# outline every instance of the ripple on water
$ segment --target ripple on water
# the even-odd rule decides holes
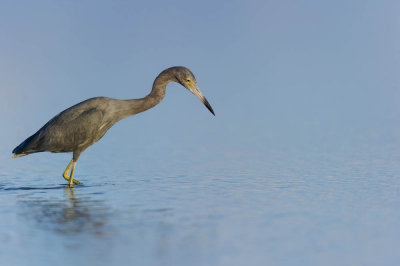
[[[72,256],[65,250],[73,250],[74,259],[97,265],[126,264],[186,265],[191,263],[201,265],[240,265],[255,264],[264,265],[266,261],[276,264],[343,264],[348,261],[377,264],[399,260],[398,254],[400,213],[399,181],[400,169],[391,157],[399,158],[397,150],[392,149],[390,154],[375,151],[375,157],[371,157],[363,150],[349,152],[337,150],[325,153],[312,151],[298,151],[238,152],[201,155],[195,158],[189,158],[182,164],[177,160],[169,167],[170,158],[150,166],[152,170],[147,172],[149,161],[144,167],[139,159],[133,163],[129,158],[112,161],[113,165],[102,170],[82,164],[79,173],[84,184],[71,189],[67,187],[57,171],[59,165],[46,166],[42,169],[36,168],[34,162],[25,168],[1,174],[0,190],[2,199],[0,226],[0,238],[5,244],[0,255],[11,264],[27,264],[27,260],[17,254],[23,254],[37,264],[46,265],[42,258],[47,258],[50,262],[68,264]]]

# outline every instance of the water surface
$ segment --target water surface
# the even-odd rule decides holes
[[[76,172],[85,185],[69,189],[60,175],[69,159],[69,155],[38,154],[16,160],[1,158],[0,256],[5,265],[119,265],[396,265],[400,259],[398,248],[400,241],[400,188],[398,159],[400,154],[391,141],[377,143],[361,141],[340,146],[333,143],[312,147],[272,148],[268,149],[258,148],[230,150],[222,148],[211,153],[207,148],[169,152],[149,147],[149,154],[131,154],[118,151],[118,156],[95,156],[95,151],[88,150],[86,159],[82,156]],[[105,142],[107,150],[116,147]]]

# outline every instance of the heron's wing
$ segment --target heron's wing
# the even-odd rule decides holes
[[[80,147],[88,146],[96,140],[99,129],[101,127],[104,115],[103,111],[97,108],[84,109],[80,107],[80,109],[62,113],[50,121],[46,127],[39,133],[38,137],[37,146],[43,149],[54,152],[65,152],[72,151]]]
[[[107,107],[109,99],[105,97],[97,97],[86,100],[71,107],[61,112],[50,120],[34,134],[24,141],[13,150],[14,155],[25,155],[31,153],[44,151],[61,152],[67,152],[72,151],[79,145],[85,142],[92,140],[95,135],[96,131],[102,124],[104,116],[104,113]]]
[[[70,152],[75,150],[80,147],[85,147],[85,148],[97,140],[98,129],[101,127],[104,115],[104,113],[101,109],[88,105],[81,106],[76,105],[60,113],[48,122],[39,130],[33,135],[27,139],[14,149],[13,153],[18,154],[26,154],[44,151],[59,152]]]
[[[104,111],[105,107],[107,104],[107,98],[103,97],[96,97],[81,102],[64,110],[49,121],[44,127],[48,124],[63,123],[73,122],[75,120],[80,118],[81,117],[88,117],[86,116],[94,111]]]

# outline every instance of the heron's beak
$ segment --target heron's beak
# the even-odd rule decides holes
[[[203,103],[211,113],[215,116],[215,114],[211,106],[207,100],[203,95],[197,86],[197,85],[193,84],[195,85],[188,86],[188,88],[196,97],[200,99],[201,103],[202,101]]]

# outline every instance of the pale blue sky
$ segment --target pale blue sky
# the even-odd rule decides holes
[[[134,139],[145,136],[150,141],[162,132],[169,141],[177,143],[184,136],[201,144],[218,143],[224,147],[241,147],[241,143],[250,143],[267,147],[277,142],[288,143],[306,143],[340,136],[346,138],[354,132],[365,132],[382,127],[380,134],[396,135],[391,126],[399,122],[400,20],[400,1],[146,1],[140,3],[133,1],[1,1],[0,18],[0,120],[2,124],[0,147],[1,157],[9,157],[12,149],[60,111],[82,100],[96,96],[107,96],[117,98],[135,98],[144,96],[149,92],[154,78],[164,68],[175,65],[185,65],[193,71],[203,92],[213,107],[217,116],[213,118],[196,98],[178,85],[169,85],[165,100],[154,109],[120,123],[102,141],[110,143],[125,139],[126,144],[122,149],[138,147]]]

